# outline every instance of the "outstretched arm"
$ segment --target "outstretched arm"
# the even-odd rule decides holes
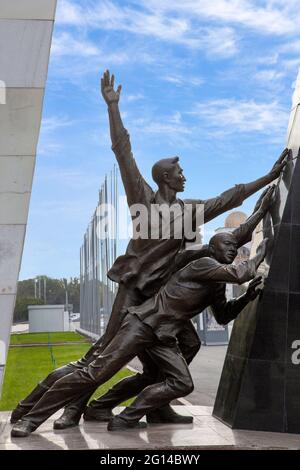
[[[247,198],[259,190],[279,177],[287,162],[286,158],[289,152],[289,149],[285,148],[278,159],[276,161],[269,173],[262,177],[252,182],[245,184],[245,198]]]
[[[122,179],[126,193],[129,205],[142,202],[146,186],[151,192],[151,189],[144,180],[137,166],[134,158],[132,154],[131,144],[129,135],[123,124],[120,113],[119,106],[119,102],[121,90],[121,86],[120,84],[115,92],[114,86],[114,75],[110,76],[110,72],[107,70],[101,79],[101,92],[104,99],[107,104],[109,117],[111,141],[112,141],[112,149],[116,156],[119,166]]]
[[[191,262],[201,258],[209,256],[209,246],[207,245],[203,245],[200,249],[194,250],[196,249],[191,249],[187,250],[187,249],[181,251],[176,255],[173,266],[172,267],[172,273],[173,273],[181,269]]]
[[[238,247],[240,247],[247,243],[251,241],[253,231],[266,214],[270,208],[274,200],[273,198],[275,189],[275,185],[272,185],[265,190],[262,194],[258,200],[256,204],[253,212],[249,218],[246,221],[233,231],[233,233],[238,243]]]
[[[185,204],[192,204],[194,207],[194,214],[199,213],[203,213],[203,222],[205,223],[213,219],[223,213],[239,206],[243,203],[243,201],[257,191],[261,189],[266,185],[270,183],[279,176],[286,164],[286,158],[288,154],[288,149],[285,149],[268,174],[252,182],[245,184],[239,184],[225,191],[216,197],[205,200],[199,200],[193,199],[185,200]]]
[[[255,278],[250,282],[246,292],[244,294],[237,298],[227,301],[225,296],[224,291],[220,293],[215,302],[211,306],[214,316],[216,320],[219,324],[225,325],[237,317],[239,313],[243,310],[250,301],[252,301],[260,294],[261,290],[259,286],[261,283],[262,278],[260,276]]]
[[[258,267],[264,259],[267,248],[268,239],[264,239],[257,248],[255,257],[237,264],[222,264],[212,257],[199,259],[193,263],[188,265],[186,274],[191,280],[204,281],[209,281],[225,283],[232,283],[241,284],[254,278]]]

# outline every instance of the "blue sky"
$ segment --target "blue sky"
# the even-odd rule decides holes
[[[100,77],[107,67],[111,70],[123,87],[120,105],[125,125],[130,133],[134,154],[142,172],[150,183],[152,163],[163,157],[179,155],[187,180],[184,197],[213,197],[236,183],[251,181],[267,172],[284,146],[293,85],[300,65],[299,0],[184,0],[128,0],[58,0],[58,4],[44,105],[43,117],[21,274],[21,279],[43,274],[55,277],[68,277],[79,275],[79,250],[85,230],[97,203],[98,191],[106,173],[112,169],[115,159],[110,147],[107,111],[99,90]],[[206,226],[207,236],[224,223],[223,215]],[[252,196],[241,208],[248,213],[252,210],[255,200]]]

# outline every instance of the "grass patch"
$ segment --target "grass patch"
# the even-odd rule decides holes
[[[26,396],[36,385],[40,381],[56,368],[76,360],[83,355],[89,348],[90,344],[55,346],[51,348],[44,346],[39,347],[13,348],[9,349],[2,394],[2,398],[0,401],[0,411],[14,409],[18,402]],[[123,369],[97,390],[94,396],[98,397],[103,394],[115,383],[127,376],[132,375],[131,371],[127,369]],[[133,400],[130,400],[125,403],[128,404]],[[55,366],[52,360],[55,359]]]
[[[11,335],[10,344],[12,345],[29,344],[46,343],[50,342],[52,344],[62,342],[83,342],[83,343],[87,341],[87,339],[81,335],[75,332],[51,332],[49,333],[25,333],[13,334]]]

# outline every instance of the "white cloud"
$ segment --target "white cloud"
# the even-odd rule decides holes
[[[145,141],[150,139],[154,141],[159,141],[162,145],[169,144],[175,145],[180,148],[189,148],[192,146],[193,128],[182,120],[182,116],[180,112],[177,111],[167,116],[157,116],[145,115],[142,117],[132,119],[127,121],[127,127],[130,132],[132,143],[134,148],[139,147],[141,139],[145,144]]]
[[[61,143],[47,139],[40,138],[38,146],[38,155],[44,156],[48,156],[50,155],[52,156],[60,154],[63,152],[64,147]]]
[[[134,127],[142,129],[143,133],[164,135],[171,136],[175,137],[179,135],[189,135],[193,133],[190,127],[182,123],[181,119],[181,115],[178,111],[171,116],[162,120],[156,120],[148,118],[141,118],[132,120]]]
[[[167,74],[169,75],[162,76],[162,80],[169,82],[178,86],[187,86],[189,87],[190,85],[195,86],[200,86],[204,83],[204,79],[200,77],[190,76],[183,76],[176,74]]]
[[[96,0],[85,2],[84,7],[78,3],[73,3],[69,0],[61,0],[58,5],[57,22],[62,24],[98,27],[101,26],[110,29],[125,29],[137,32],[137,28],[141,28],[140,33],[153,34],[162,38],[176,40],[176,36],[183,38],[190,29],[190,20],[196,21],[215,20],[216,22],[231,23],[258,31],[263,34],[289,34],[297,31],[297,23],[296,19],[299,15],[299,0],[280,1],[268,0],[263,1],[255,0],[184,0],[172,0],[139,0],[137,9],[137,2],[132,1],[120,6],[109,0]]]
[[[47,168],[46,171],[41,172],[39,176],[39,180],[44,183],[55,183],[57,187],[62,187],[77,190],[79,187],[81,191],[89,188],[93,187],[97,188],[100,184],[102,175],[92,174],[90,172],[82,170],[57,167],[55,168]]]
[[[281,63],[285,70],[296,70],[299,68],[300,64],[300,56],[299,58],[291,59],[284,59]]]
[[[144,99],[144,95],[140,93],[136,93],[138,94],[133,94],[125,95],[125,97],[122,97],[122,101],[129,102],[129,103],[138,101]]]
[[[300,52],[300,40],[295,40],[297,41],[290,41],[287,43],[281,46],[279,50],[280,52],[292,54],[299,54]]]
[[[51,54],[54,56],[60,56],[58,57],[69,55],[90,57],[91,56],[99,56],[101,51],[96,45],[91,42],[87,40],[81,39],[77,39],[72,35],[68,32],[63,32],[54,35],[51,48]]]
[[[69,118],[65,116],[50,116],[52,117],[43,118],[41,128],[43,133],[50,133],[57,130],[58,128],[67,127],[73,124],[75,122]]]
[[[57,5],[56,18],[56,22],[59,24],[71,25],[82,26],[86,23],[86,15],[83,7],[78,4],[73,2],[73,3],[69,0],[59,0]]]
[[[183,2],[180,0],[174,0],[171,2],[168,0],[144,0],[144,5],[151,9],[165,14],[169,14],[173,12],[177,12],[186,16],[201,19],[206,19],[235,24],[258,31],[263,34],[287,34],[297,31],[297,22],[295,22],[295,15],[298,16],[299,3],[293,2],[289,5],[289,1],[276,6],[273,2],[264,2],[245,0],[186,0]]]
[[[177,111],[170,117],[170,121],[175,124],[180,124],[182,121],[182,116],[180,112],[178,111]]]
[[[268,69],[270,70],[262,70],[256,73],[254,77],[258,80],[264,83],[265,85],[265,82],[273,82],[278,80],[284,77],[286,75],[283,73],[273,69]]]
[[[279,57],[279,53],[278,52],[274,53],[274,52],[272,53],[268,51],[270,55],[266,56],[265,55],[257,58],[256,63],[258,64],[262,64],[265,66],[269,66],[273,65],[273,66],[277,64],[278,62]]]
[[[125,31],[139,35],[149,36],[157,39],[170,42],[174,44],[181,44],[193,49],[201,49],[209,53],[221,56],[227,57],[237,52],[236,36],[234,30],[228,27],[193,25],[193,19],[187,15],[171,15],[160,12],[160,8],[150,11],[145,3],[144,9],[137,9],[135,5],[127,6],[119,6],[109,0],[94,1],[86,4],[84,8],[79,3],[71,4],[69,0],[63,0],[57,12],[57,23],[61,25],[87,27],[94,29]]]
[[[38,155],[43,155],[50,156],[61,154],[63,150],[64,146],[63,142],[57,140],[55,136],[55,132],[59,129],[71,126],[75,122],[66,116],[50,116],[42,119],[41,130],[41,135],[39,140],[38,149]]]
[[[251,101],[230,99],[222,99],[218,100],[214,100],[196,105],[196,111],[189,114],[195,114],[205,122],[210,128],[219,130],[227,134],[231,134],[237,132],[245,133],[254,132],[261,132],[266,134],[270,134],[283,131],[287,125],[289,113],[279,103],[275,101],[268,103],[258,103],[252,100]]]

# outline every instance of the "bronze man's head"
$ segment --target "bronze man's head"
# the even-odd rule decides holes
[[[179,164],[179,158],[178,156],[170,158],[162,159],[155,163],[152,169],[152,176],[159,188],[166,185],[177,192],[181,192],[184,191],[184,186],[186,179],[183,174],[183,171]]]
[[[232,233],[228,232],[218,233],[212,237],[209,243],[210,253],[215,259],[221,263],[227,264],[231,264],[234,260],[237,255],[238,245],[237,241],[235,237]]]

